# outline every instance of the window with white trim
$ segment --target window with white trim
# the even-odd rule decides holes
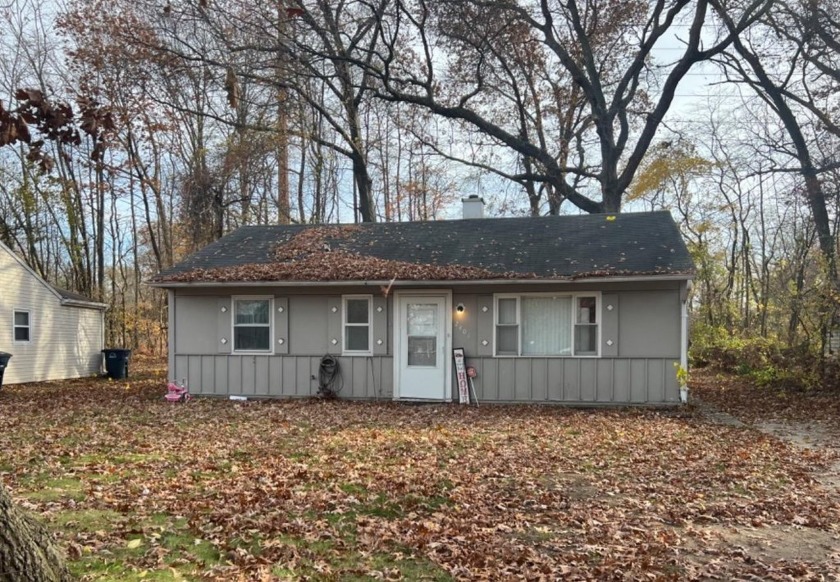
[[[593,356],[598,355],[598,333],[597,310],[597,301],[596,297],[588,296],[583,296],[575,298],[575,336],[574,347],[576,355],[582,355]]]
[[[359,296],[343,296],[343,353],[347,355],[368,355],[372,354],[371,341],[372,337],[371,328],[372,314],[371,316],[372,296],[368,295]]]
[[[31,315],[29,311],[21,310],[14,310],[13,318],[13,332],[14,342],[19,343],[31,342]]]
[[[272,318],[271,299],[258,297],[233,298],[233,337],[234,343],[233,352],[271,352],[271,322]]]
[[[598,356],[599,314],[598,315],[599,299],[597,295],[522,294],[518,295],[496,295],[495,356]]]

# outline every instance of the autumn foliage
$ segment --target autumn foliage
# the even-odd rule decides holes
[[[828,538],[840,516],[837,495],[816,483],[812,472],[832,459],[826,452],[799,451],[750,429],[720,427],[690,413],[647,410],[576,410],[557,407],[513,406],[401,405],[392,403],[302,400],[237,403],[203,398],[182,406],[165,403],[163,376],[157,374],[122,382],[91,380],[4,388],[0,395],[0,476],[17,500],[44,518],[69,553],[73,572],[90,580],[171,577],[222,580],[321,579],[548,579],[649,580],[758,578],[763,580],[830,577],[837,570],[818,547],[774,554],[749,548],[747,537],[788,532],[792,541]]]

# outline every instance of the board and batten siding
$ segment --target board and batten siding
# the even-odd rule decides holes
[[[673,367],[673,359],[651,358],[538,358],[531,357],[509,358],[483,358],[468,358],[467,364],[476,368],[477,377],[474,383],[479,402],[595,404],[676,404],[679,400],[679,390]]]
[[[3,289],[0,295],[0,350],[14,355],[5,371],[3,384],[10,384],[91,376],[100,373],[102,366],[102,350],[104,346],[104,323],[103,312],[99,309],[62,305],[61,300],[49,286],[21,263],[6,247],[0,244],[0,278],[3,282]],[[30,312],[30,342],[14,342],[13,321],[15,309]]]
[[[174,361],[175,379],[186,382],[191,393],[212,396],[238,395],[258,398],[275,397],[298,398],[316,396],[318,389],[318,378],[321,356],[253,355],[176,355]],[[393,359],[389,357],[374,356],[370,357],[348,357],[338,356],[342,377],[340,394],[341,398],[367,399],[391,399],[393,395]]]
[[[188,381],[192,393],[212,395],[241,395],[257,397],[305,397],[317,394],[318,365],[323,354],[338,355],[344,386],[340,396],[351,398],[392,398],[394,377],[393,338],[393,296],[386,298],[369,288],[267,288],[258,290],[178,289],[170,294],[170,378]],[[462,303],[465,311],[453,315],[452,347],[464,347],[468,363],[479,372],[474,385],[480,402],[518,402],[580,404],[586,405],[675,404],[680,400],[674,365],[680,359],[680,310],[686,282],[631,283],[609,283],[588,287],[559,285],[551,291],[601,294],[600,357],[496,357],[493,353],[495,293],[546,292],[546,288],[526,285],[479,289],[453,286],[453,308]],[[256,355],[231,353],[231,297],[237,295],[262,295],[274,298],[274,354]],[[373,295],[373,356],[342,356],[342,297],[345,293]],[[454,381],[452,399],[458,398]]]

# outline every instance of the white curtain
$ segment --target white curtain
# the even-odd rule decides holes
[[[571,329],[572,301],[571,297],[522,297],[521,302],[522,328],[522,355],[571,355]]]

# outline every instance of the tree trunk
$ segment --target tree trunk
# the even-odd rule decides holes
[[[15,506],[5,488],[0,485],[0,582],[38,581],[43,582],[63,582],[73,580],[67,567],[63,555],[53,541],[47,528],[31,516]]]
[[[358,190],[358,211],[362,222],[375,222],[376,218],[374,212],[372,186],[372,180],[368,174],[366,161],[361,153],[357,151],[353,151],[352,155],[354,179]]]

